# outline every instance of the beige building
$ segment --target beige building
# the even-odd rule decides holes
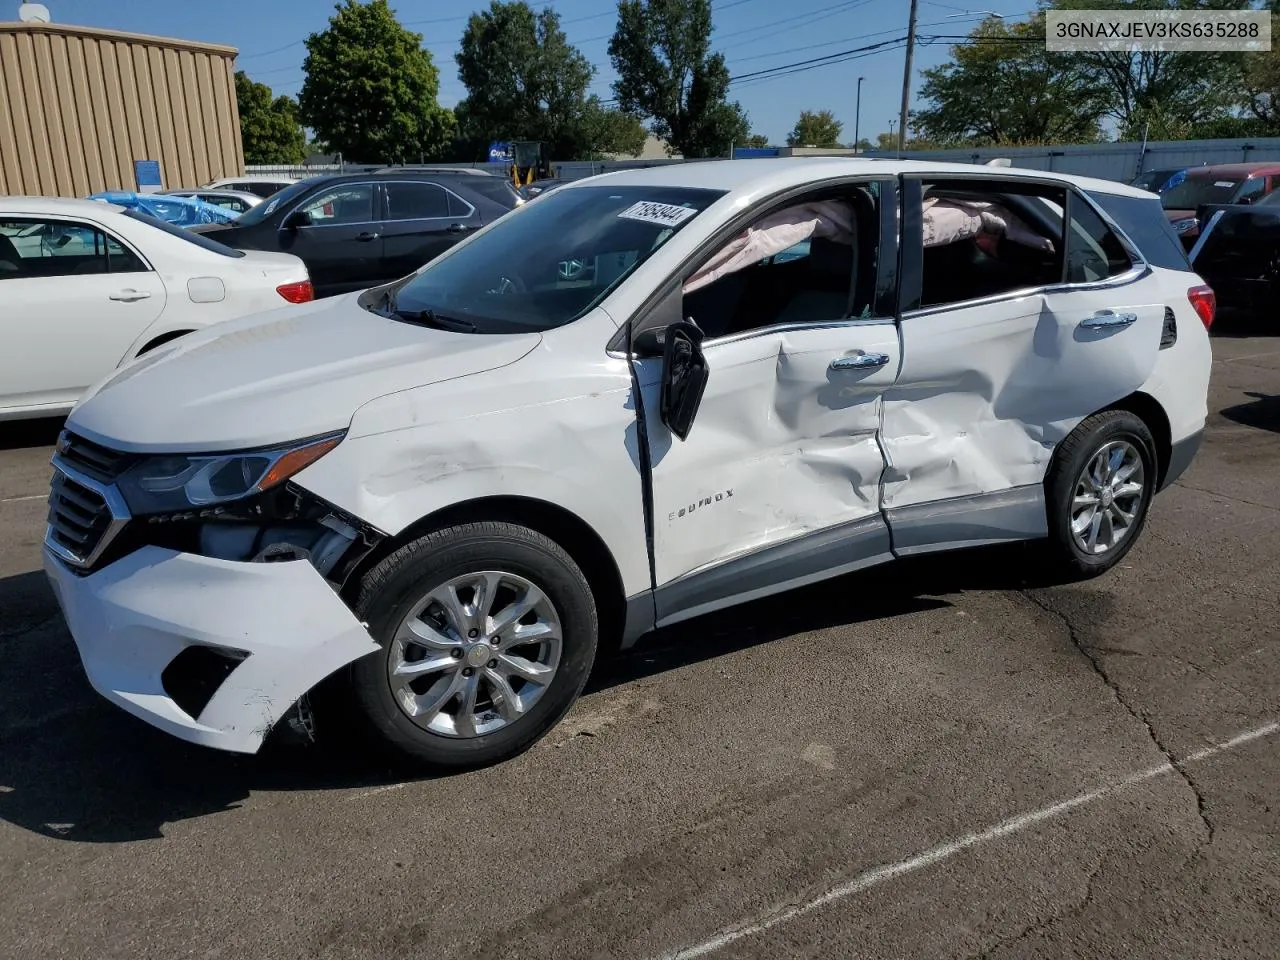
[[[233,76],[236,49],[232,47],[52,23],[0,22],[0,193],[81,197],[104,189],[138,190],[135,161],[158,161],[164,188],[199,186],[214,178],[243,174],[244,162]]]

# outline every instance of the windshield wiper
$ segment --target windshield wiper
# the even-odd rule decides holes
[[[392,309],[391,314],[395,317],[405,322],[414,323],[441,329],[473,333],[477,332],[477,327],[473,323],[461,319],[438,315],[431,308],[416,311]]]

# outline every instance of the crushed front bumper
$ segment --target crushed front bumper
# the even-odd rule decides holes
[[[241,753],[255,753],[272,728],[302,695],[336,670],[378,648],[367,631],[309,562],[254,563],[226,561],[146,546],[88,576],[77,576],[46,550],[44,566],[92,686],[108,700],[162,730],[193,743]],[[204,690],[192,699],[175,692],[175,675],[180,665],[187,674],[204,672]]]

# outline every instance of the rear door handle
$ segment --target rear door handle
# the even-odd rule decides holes
[[[1135,313],[1127,312],[1118,313],[1110,310],[1101,310],[1080,322],[1079,327],[1091,329],[1127,326],[1136,322],[1138,318]]]
[[[116,301],[130,302],[145,299],[150,297],[151,293],[147,291],[142,291],[130,288],[126,288],[109,295],[109,299]]]
[[[378,239],[379,235],[377,232],[370,232],[366,231],[359,234],[354,238],[358,241],[366,242]]]
[[[447,227],[447,231],[451,233],[458,233],[463,232],[467,229],[466,225],[459,223],[452,223]]]
[[[876,353],[837,357],[830,362],[830,370],[843,370],[861,368],[879,367],[888,363],[890,358],[885,354]]]

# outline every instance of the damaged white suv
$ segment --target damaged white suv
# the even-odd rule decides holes
[[[187,741],[251,753],[282,719],[344,706],[363,727],[417,760],[448,767],[496,762],[530,746],[577,698],[598,651],[630,643],[652,628],[912,553],[1034,538],[1081,576],[1108,570],[1135,544],[1154,495],[1188,467],[1205,424],[1214,295],[1191,270],[1153,195],[1115,183],[980,166],[818,158],[690,163],[604,175],[545,194],[460,243],[413,275],[381,288],[273,311],[192,334],[120,370],[77,405],[56,448],[45,565],[94,688],[124,709]]]

